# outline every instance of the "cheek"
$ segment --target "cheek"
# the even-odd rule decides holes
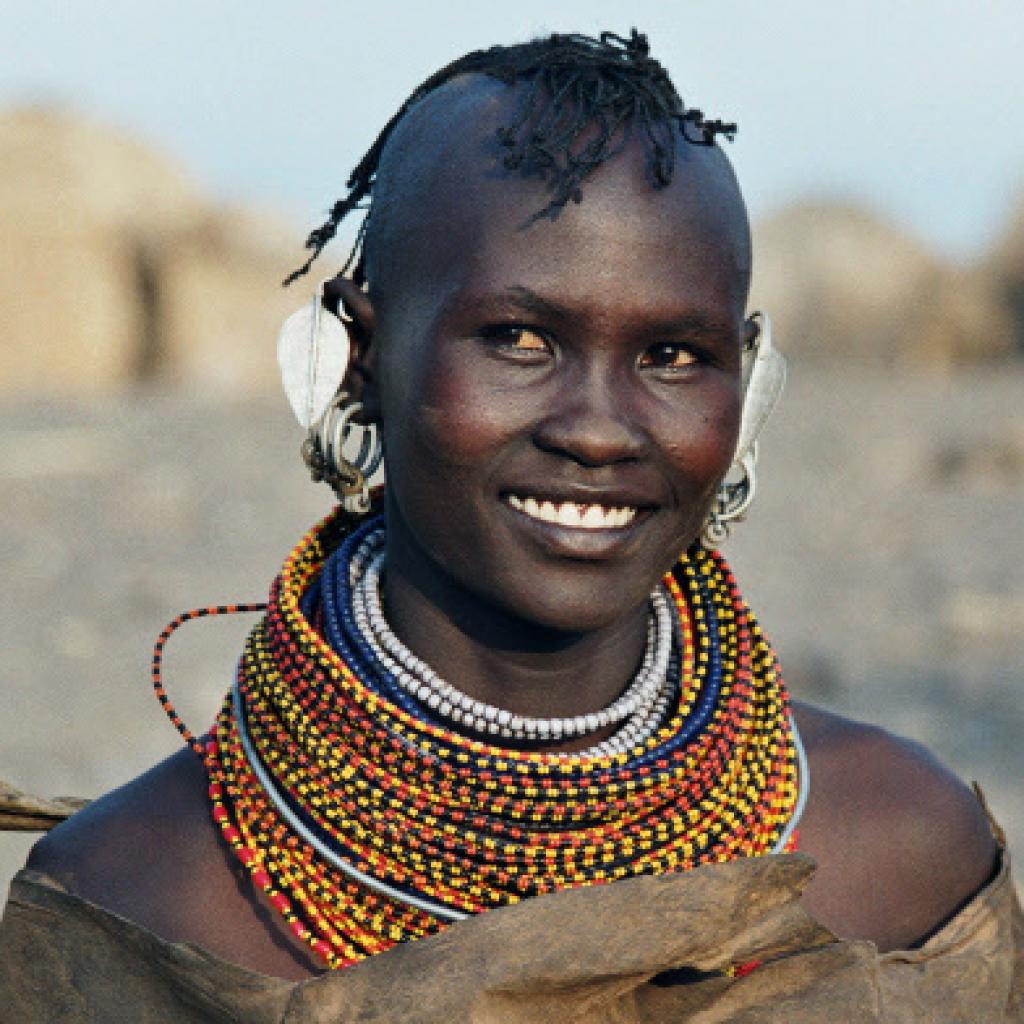
[[[419,476],[426,472],[463,475],[466,471],[493,466],[507,441],[519,431],[525,404],[495,390],[471,359],[461,358],[458,351],[447,354],[441,351],[400,377],[400,387],[390,390],[395,400],[386,403],[384,410],[385,441],[390,453],[401,460],[403,470]]]
[[[428,448],[434,457],[449,464],[454,468],[464,468],[476,465],[493,453],[508,433],[508,422],[499,404],[488,400],[473,388],[472,374],[455,373],[433,374],[421,393],[421,404],[413,410],[419,445]]]
[[[733,385],[706,390],[700,403],[695,402],[673,410],[673,415],[664,419],[659,428],[663,440],[662,447],[679,478],[686,481],[698,494],[712,495],[730,465],[739,431],[740,405],[738,391]]]

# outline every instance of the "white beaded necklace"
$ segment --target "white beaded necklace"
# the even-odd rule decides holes
[[[380,581],[384,560],[383,531],[374,531],[353,554],[350,564],[352,611],[358,629],[383,666],[406,692],[444,719],[475,732],[518,741],[556,741],[590,734],[617,722],[625,723],[611,737],[574,756],[604,756],[628,752],[651,736],[661,725],[675,696],[677,687],[669,672],[674,627],[669,599],[660,585],[652,595],[646,649],[640,669],[623,694],[603,710],[570,718],[530,718],[478,701],[454,687],[408,649],[391,630],[382,611]]]

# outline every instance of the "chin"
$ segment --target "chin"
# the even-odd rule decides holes
[[[569,570],[556,573],[536,573],[519,587],[516,580],[505,580],[500,592],[480,596],[500,607],[504,612],[528,625],[545,630],[570,634],[590,633],[600,631],[633,614],[646,603],[660,576],[656,574],[650,583],[620,580],[617,575],[599,571],[595,566],[574,566]]]

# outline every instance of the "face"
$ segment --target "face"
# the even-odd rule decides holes
[[[390,245],[396,256],[370,289],[374,304],[372,407],[377,408],[386,443],[390,560],[433,587],[548,629],[579,631],[601,628],[642,607],[655,583],[696,536],[735,446],[740,405],[739,375],[748,271],[745,221],[731,173],[719,151],[681,144],[673,185],[660,191],[647,184],[642,149],[631,147],[586,179],[582,204],[568,206],[558,217],[524,225],[547,200],[539,182],[484,173],[489,165],[472,147],[464,151],[471,170],[453,178],[452,154],[419,177],[419,214]]]

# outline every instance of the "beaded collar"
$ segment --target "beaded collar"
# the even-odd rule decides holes
[[[694,548],[662,580],[674,620],[671,699],[659,723],[618,752],[544,753],[496,745],[508,739],[465,735],[402,687],[350,622],[330,620],[352,604],[337,581],[347,579],[359,537],[351,520],[338,510],[301,538],[273,584],[265,614],[248,636],[236,677],[210,734],[199,741],[188,732],[165,696],[160,677],[161,648],[175,627],[195,616],[262,606],[204,608],[179,617],[161,635],[154,657],[154,686],[171,719],[205,762],[214,820],[239,861],[295,934],[330,968],[345,966],[404,942],[434,933],[452,920],[562,888],[607,882],[788,849],[806,792],[806,768],[774,653],[739,593],[734,577],[720,554]]]

